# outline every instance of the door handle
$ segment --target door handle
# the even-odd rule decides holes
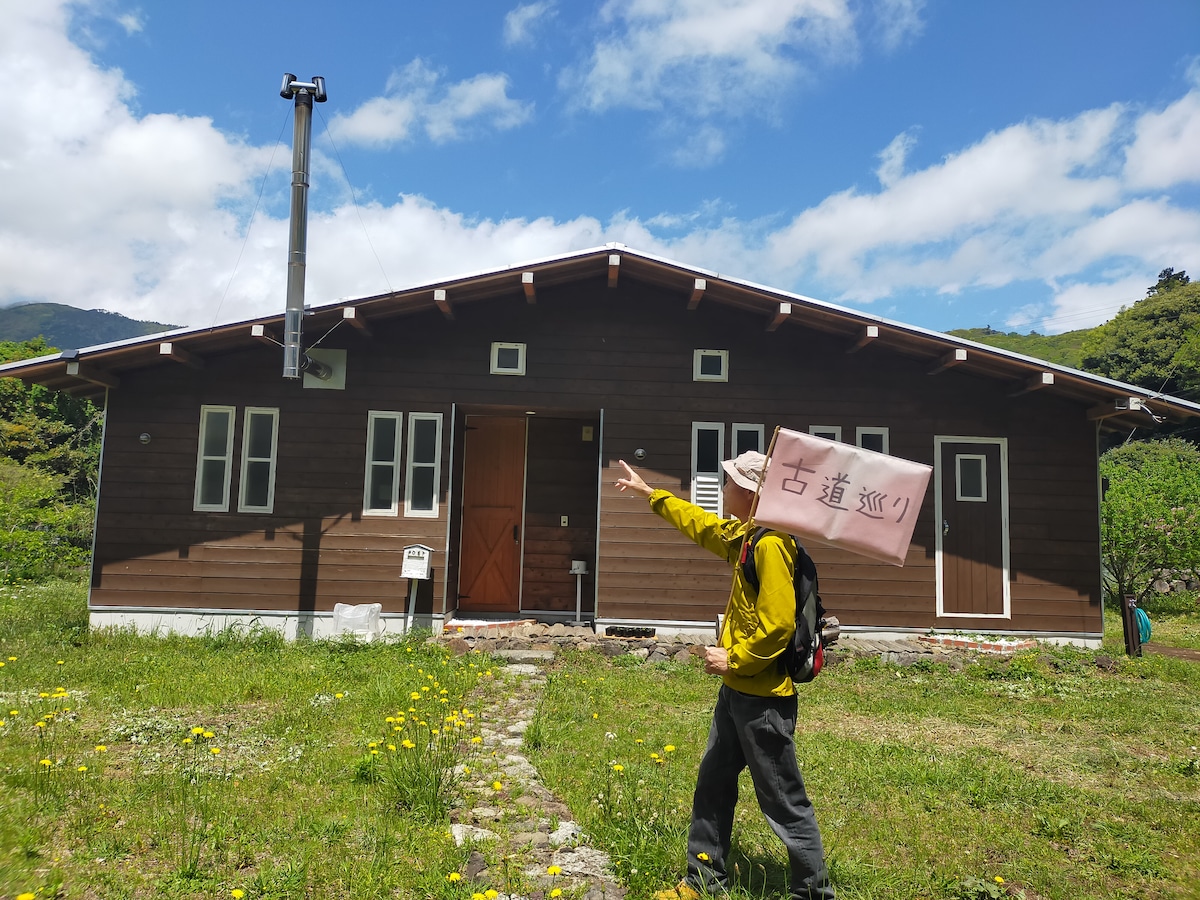
[[[943,536],[948,535],[950,529],[949,527],[948,520],[944,519],[943,524],[943,530],[942,532]]]
[[[512,534],[514,543],[519,543],[519,525],[514,525],[512,529]]]

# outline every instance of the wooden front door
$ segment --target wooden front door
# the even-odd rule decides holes
[[[937,438],[938,575],[938,616],[1005,618],[1009,617],[1006,452],[1004,439],[947,438]]]
[[[524,417],[467,416],[464,453],[461,560],[459,578],[459,608],[465,612],[518,613],[519,605],[526,421]]]

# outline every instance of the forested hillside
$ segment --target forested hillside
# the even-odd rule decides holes
[[[951,335],[1045,360],[1049,362],[1074,368],[1081,368],[1084,343],[1096,329],[1077,330],[1056,335],[1044,335],[1033,332],[1026,334],[1014,332],[1002,332],[986,328],[958,329],[946,332]]]
[[[172,330],[174,325],[131,319],[119,314],[102,310],[83,310],[59,303],[31,303],[22,305],[0,308],[0,341],[20,343],[42,336],[49,346],[61,349],[74,349]]]

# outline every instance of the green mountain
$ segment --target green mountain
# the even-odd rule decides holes
[[[136,320],[105,310],[83,310],[58,303],[31,303],[0,308],[0,341],[22,342],[43,335],[48,345],[61,349],[76,349],[171,330],[178,326],[154,322]]]
[[[1085,329],[1054,335],[1042,335],[1035,332],[1024,334],[1013,332],[1005,333],[986,328],[958,329],[946,332],[952,336],[959,337],[1077,369],[1081,368],[1082,349],[1085,339],[1097,329]]]

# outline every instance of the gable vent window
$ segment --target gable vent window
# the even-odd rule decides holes
[[[364,515],[397,515],[398,507],[402,414],[398,412],[371,411],[368,416],[366,474],[364,505]]]
[[[693,364],[693,381],[728,382],[728,350],[696,349],[694,353]]]
[[[842,427],[829,425],[813,425],[808,429],[811,435],[833,441],[842,441]]]
[[[490,373],[506,375],[525,375],[526,367],[526,343],[517,343],[493,342],[491,346],[491,358]]]
[[[691,502],[718,516],[722,516],[722,475],[721,462],[724,450],[724,423],[694,422],[692,426],[692,471]]]
[[[279,409],[246,407],[245,415],[242,454],[242,464],[238,511],[268,513],[273,511]]]
[[[194,499],[194,511],[228,512],[230,490],[235,408],[230,406],[212,406],[206,405],[201,407],[198,459]]]

